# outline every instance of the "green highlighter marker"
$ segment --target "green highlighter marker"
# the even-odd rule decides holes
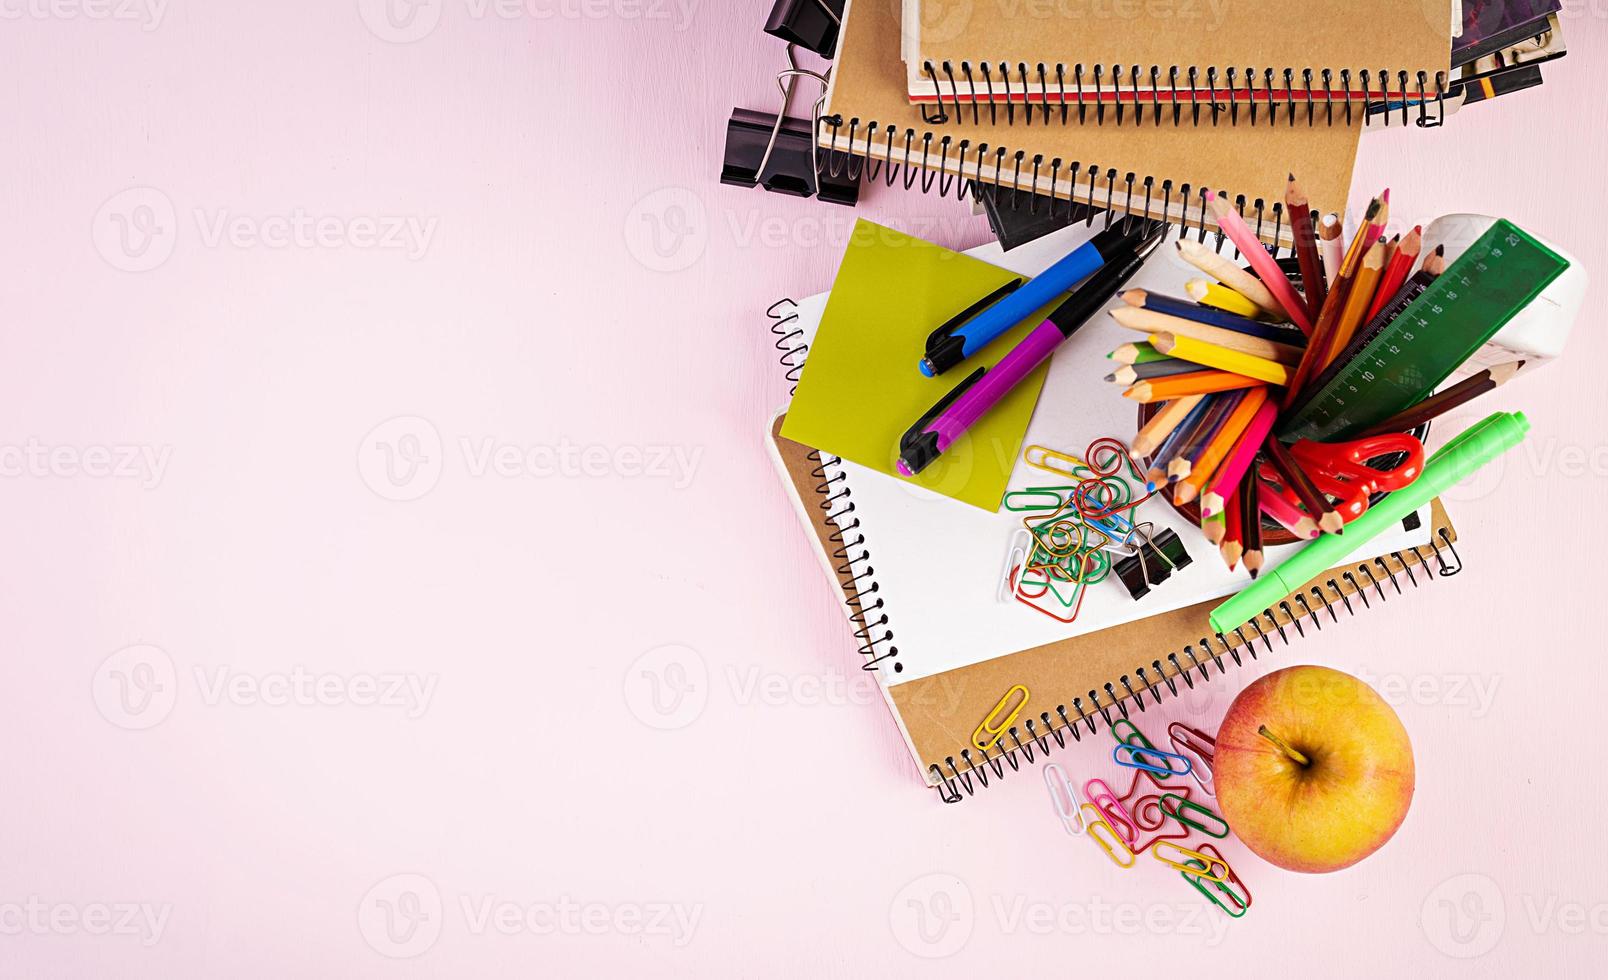
[[[1477,423],[1446,444],[1427,461],[1423,474],[1411,486],[1390,494],[1347,526],[1344,536],[1325,535],[1286,560],[1213,611],[1209,617],[1212,630],[1226,634],[1256,617],[1321,573],[1334,566],[1387,529],[1519,443],[1531,428],[1523,414],[1498,412]]]

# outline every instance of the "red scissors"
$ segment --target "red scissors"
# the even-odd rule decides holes
[[[1302,440],[1291,446],[1291,453],[1321,492],[1338,501],[1336,508],[1345,522],[1350,523],[1365,512],[1372,494],[1403,489],[1417,480],[1422,473],[1425,461],[1424,447],[1416,437],[1405,433],[1388,433],[1343,443],[1328,444]],[[1371,459],[1404,453],[1404,459],[1387,469],[1377,469],[1366,464]],[[1300,502],[1292,488],[1280,486],[1277,491],[1289,502],[1299,508]]]

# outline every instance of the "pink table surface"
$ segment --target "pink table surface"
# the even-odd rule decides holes
[[[1368,136],[1355,197],[1392,185],[1401,224],[1456,210],[1492,210],[1565,244],[1599,276],[1566,357],[1480,406],[1525,409],[1536,426],[1527,446],[1452,495],[1468,571],[1322,634],[1146,718],[1217,720],[1235,690],[1272,664],[1340,664],[1385,689],[1413,734],[1421,779],[1410,819],[1380,855],[1333,877],[1290,876],[1232,848],[1256,895],[1251,916],[1231,924],[1159,869],[1123,875],[1055,825],[1036,767],[955,808],[923,791],[762,447],[761,427],[785,396],[762,313],[772,299],[824,290],[857,214],[960,247],[985,241],[986,227],[957,204],[873,189],[857,211],[718,185],[724,122],[733,104],[769,106],[782,48],[758,32],[768,4],[605,0],[215,3],[22,0],[0,4],[0,219],[0,684],[7,804],[0,817],[0,975],[468,977],[495,973],[680,976],[1017,975],[1030,970],[1327,976],[1579,974],[1608,941],[1608,875],[1591,827],[1606,803],[1596,774],[1607,415],[1601,395],[1604,236],[1602,4],[1568,4],[1569,58],[1546,69],[1547,87],[1468,112],[1442,130]],[[1059,754],[1075,772],[1107,750],[1099,738]]]

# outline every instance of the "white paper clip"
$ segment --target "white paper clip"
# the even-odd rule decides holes
[[[1031,534],[1024,528],[1017,528],[1010,537],[1005,561],[996,594],[996,602],[1011,602],[1017,590],[1018,583],[1013,575],[1014,571],[1024,566],[1028,557],[1027,548],[1031,543]]]
[[[1073,836],[1083,836],[1087,831],[1087,824],[1075,785],[1067,778],[1063,769],[1057,764],[1052,763],[1044,766],[1043,773],[1045,783],[1055,810],[1066,832]]]

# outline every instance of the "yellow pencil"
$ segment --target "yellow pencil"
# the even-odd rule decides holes
[[[1150,335],[1150,343],[1162,353],[1209,367],[1280,386],[1289,384],[1290,369],[1276,361],[1258,357],[1189,337],[1166,333]]]
[[[1228,287],[1204,278],[1197,278],[1187,281],[1186,288],[1188,295],[1198,303],[1249,318],[1260,318],[1266,316],[1261,309],[1241,294]]]
[[[1124,307],[1110,310],[1111,317],[1121,326],[1147,334],[1162,333],[1190,337],[1207,343],[1285,364],[1293,365],[1299,362],[1304,352],[1302,348],[1265,339],[1237,331],[1201,323],[1143,308]]]

